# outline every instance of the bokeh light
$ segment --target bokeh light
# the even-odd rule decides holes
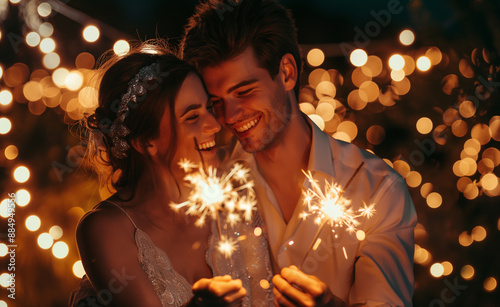
[[[444,272],[444,268],[442,264],[440,263],[434,263],[430,268],[430,272],[432,276],[437,278],[442,276]]]
[[[497,285],[497,280],[493,277],[489,277],[487,278],[486,278],[483,284],[483,286],[484,290],[488,292],[492,292],[496,289]]]
[[[75,91],[80,89],[83,84],[84,78],[82,73],[76,70],[71,72],[66,76],[64,83],[66,87],[70,90]]]
[[[443,276],[447,276],[451,274],[453,271],[453,267],[452,263],[448,261],[445,261],[440,264],[443,266]]]
[[[43,63],[45,67],[49,69],[53,69],[59,66],[60,62],[60,58],[58,54],[56,53],[51,52],[51,53],[46,54],[43,59]]]
[[[48,37],[52,35],[54,31],[54,28],[52,24],[48,22],[43,22],[39,27],[39,33],[44,37]]]
[[[475,226],[471,232],[471,236],[473,240],[478,242],[483,241],[486,237],[487,233],[484,227],[480,226]]]
[[[52,12],[52,8],[50,4],[46,2],[43,2],[38,5],[37,10],[38,14],[42,17],[48,17],[51,13]]]
[[[26,36],[26,42],[29,46],[34,47],[41,43],[41,38],[39,34],[35,32],[29,32]]]
[[[389,59],[389,63],[388,61],[389,67],[393,70],[394,70],[398,71],[403,69],[405,65],[405,61],[403,57],[399,54],[393,54]]]
[[[55,257],[59,259],[63,259],[64,258],[68,255],[69,251],[69,247],[68,246],[65,242],[61,241],[57,241],[52,247],[52,252]]]
[[[16,204],[19,206],[23,207],[27,205],[30,201],[31,200],[31,196],[29,192],[28,191],[24,189],[21,189],[17,191],[15,195]]]
[[[368,55],[367,55],[366,51],[365,51],[361,49],[356,49],[352,51],[350,55],[350,60],[353,66],[359,67],[365,65],[368,59]]]
[[[55,225],[50,228],[49,233],[52,237],[54,240],[58,240],[62,237],[63,233],[63,229],[59,226]]]
[[[49,233],[43,232],[45,233],[41,233],[38,237],[37,242],[40,248],[44,249],[48,249],[52,247],[53,243],[53,240],[52,235],[51,237]]]
[[[119,56],[122,56],[126,54],[130,51],[130,46],[128,42],[124,40],[119,40],[114,44],[113,49],[115,54]]]
[[[40,45],[40,50],[44,53],[50,53],[54,51],[56,47],[56,45],[55,41],[51,38],[45,38],[41,40]]]
[[[18,155],[18,150],[16,146],[14,145],[8,145],[5,149],[4,153],[6,158],[9,160],[14,160]]]
[[[427,204],[429,207],[434,209],[440,207],[442,203],[442,197],[439,193],[435,192],[431,192],[427,197],[426,200]]]
[[[82,263],[80,259],[73,264],[72,270],[74,275],[78,278],[82,278],[86,273],[85,271]]]
[[[5,89],[1,91],[0,92],[0,104],[6,106],[12,103],[13,99],[13,95],[12,94],[9,90]]]
[[[429,58],[425,56],[422,56],[417,59],[416,64],[417,68],[421,71],[425,71],[424,72],[429,70],[431,66],[431,62]]]
[[[411,30],[405,29],[407,30],[404,30],[400,33],[399,38],[400,41],[403,45],[408,46],[412,44],[415,40],[415,36],[414,34]]]
[[[432,120],[427,117],[422,117],[417,121],[416,126],[418,132],[425,135],[431,132],[433,128],[433,125]]]
[[[467,265],[463,266],[460,272],[461,275],[463,279],[468,280],[472,279],[474,277],[475,273],[475,272],[474,268],[470,265]]]
[[[6,134],[11,131],[12,125],[11,121],[7,118],[6,117],[2,117],[1,119],[0,117],[0,134]]]
[[[99,30],[96,26],[90,25],[86,27],[85,27],[83,31],[83,35],[84,39],[88,42],[93,42],[97,41],[100,35],[100,31]]]
[[[317,48],[314,48],[309,51],[307,55],[307,61],[309,64],[310,65],[314,67],[320,66],[324,62],[325,56],[322,50]]]
[[[27,218],[26,219],[25,224],[28,230],[33,231],[35,231],[39,229],[41,225],[41,221],[39,217],[35,215],[31,215]]]
[[[28,180],[30,176],[30,172],[28,168],[24,166],[20,166],[16,168],[13,173],[14,178],[17,182],[22,183],[26,182]]]

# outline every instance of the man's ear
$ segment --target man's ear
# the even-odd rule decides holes
[[[288,53],[282,57],[280,64],[280,73],[283,77],[283,82],[285,87],[285,91],[294,90],[296,83],[297,83],[298,75],[297,65],[294,58],[292,54]]]
[[[131,140],[131,144],[134,149],[140,153],[144,155],[154,156],[157,152],[157,147],[155,142],[149,141],[144,141],[139,138],[134,138],[136,139]]]

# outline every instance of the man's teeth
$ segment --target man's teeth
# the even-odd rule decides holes
[[[246,131],[253,127],[258,121],[259,120],[255,119],[241,127],[240,127],[235,130],[239,133],[245,132]]]
[[[215,147],[216,143],[215,140],[213,141],[208,142],[200,144],[199,145],[199,149],[202,150],[210,149],[214,147]]]

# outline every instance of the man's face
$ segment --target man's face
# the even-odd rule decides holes
[[[237,136],[246,152],[254,153],[266,149],[277,143],[280,135],[288,123],[290,112],[290,103],[282,81],[280,73],[273,80],[267,70],[260,67],[252,48],[248,49],[238,56],[219,65],[202,69],[201,73],[206,84],[210,99],[214,106],[214,111],[219,122]]]

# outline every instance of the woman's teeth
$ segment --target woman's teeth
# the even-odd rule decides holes
[[[213,141],[211,141],[199,144],[198,147],[199,145],[199,150],[209,150],[216,146],[216,143],[214,139]]]
[[[240,133],[244,132],[248,130],[254,126],[258,121],[258,119],[255,119],[251,121],[243,126],[236,129],[237,132]]]

